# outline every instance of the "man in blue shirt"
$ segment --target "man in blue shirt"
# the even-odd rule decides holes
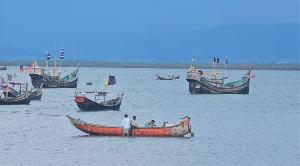
[[[124,118],[122,121],[123,131],[123,136],[129,136],[129,134],[131,126],[131,119],[127,117],[129,116],[126,114],[125,113]]]

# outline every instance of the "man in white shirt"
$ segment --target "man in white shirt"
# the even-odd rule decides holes
[[[131,126],[131,122],[130,117],[129,119],[127,114],[125,114],[124,117],[123,121],[122,119],[123,132],[123,136],[129,136],[129,134]]]

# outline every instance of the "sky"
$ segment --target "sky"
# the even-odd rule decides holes
[[[0,55],[4,58],[9,57],[13,59],[39,58],[43,57],[46,49],[56,56],[61,48],[65,48],[66,59],[78,59],[108,61],[145,62],[184,62],[189,61],[193,55],[204,57],[203,61],[208,61],[213,55],[231,56],[237,61],[258,61],[260,57],[273,55],[277,58],[268,58],[264,61],[289,62],[296,58],[299,62],[299,13],[299,0],[194,0],[149,0],[145,1],[139,0],[112,0],[108,1],[98,0],[28,0],[24,1],[16,0],[0,0]],[[264,40],[264,33],[274,29],[278,30],[270,34],[270,41],[266,40],[265,43],[274,43],[259,48],[265,50],[258,51],[250,50],[252,43]],[[217,37],[211,38],[215,34],[214,29],[225,33],[238,32],[242,35],[249,32],[249,36],[245,36],[238,40],[234,36],[227,36],[221,32],[219,36],[225,35],[226,39]],[[214,40],[219,40],[219,46],[211,42],[209,46],[205,41]],[[280,53],[271,50],[279,46],[282,47]],[[246,39],[254,36],[253,41],[242,42]],[[234,51],[240,45],[245,50]],[[279,43],[283,37],[285,43]],[[233,42],[228,48],[227,42]],[[245,52],[252,52],[245,56]],[[245,28],[245,25],[253,28]],[[212,35],[204,35],[208,33]]]

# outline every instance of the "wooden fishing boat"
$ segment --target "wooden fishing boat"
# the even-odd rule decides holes
[[[136,137],[182,137],[190,133],[192,134],[191,132],[190,117],[185,116],[182,120],[182,121],[175,125],[166,127],[144,128],[132,128],[130,132],[129,136]],[[123,136],[123,128],[121,127],[117,127],[98,124],[92,124],[81,121],[83,120],[73,118],[67,115],[70,121],[75,127],[81,131],[90,135],[109,136]]]
[[[1,89],[2,93],[0,93],[0,105],[13,105],[24,104],[28,104],[30,103],[30,99],[29,97],[30,95],[27,90],[23,93],[19,94],[16,92],[17,93],[13,93],[16,91],[13,89],[7,86],[6,87],[1,85]],[[13,90],[14,90],[15,91],[11,91]]]
[[[29,94],[24,94],[18,97],[6,97],[4,98],[0,97],[0,105],[15,105],[24,104],[28,104],[30,103]]]
[[[164,77],[161,75],[157,74],[156,76],[157,78],[155,79],[160,80],[177,80],[181,77],[179,75],[175,76],[174,75],[166,77]]]
[[[0,85],[1,90],[2,89],[6,88],[7,92],[7,93],[7,96],[12,98],[15,97],[15,98],[18,97],[22,96],[22,93],[28,93],[29,95],[29,99],[32,100],[40,100],[42,96],[42,88],[40,87],[41,88],[36,88],[32,89],[29,91],[26,90],[24,91],[22,87],[24,84],[12,82],[5,82],[8,84],[19,85],[20,87],[19,91],[18,91],[13,88],[9,87],[5,87],[2,85]],[[6,92],[3,92],[4,96],[5,95]],[[27,85],[26,86],[27,88]]]
[[[76,67],[78,68],[71,73],[62,78],[60,77],[60,73],[58,68],[52,68],[52,71],[47,73],[46,74],[46,70],[38,68],[34,68],[34,72],[29,74],[31,78],[32,85],[36,88],[40,87],[41,84],[43,84],[43,88],[77,88],[78,76],[78,69],[80,68]]]
[[[80,109],[84,111],[94,111],[113,110],[119,110],[122,102],[123,94],[119,95],[114,99],[106,100],[106,97],[108,92],[104,91],[106,92],[90,91],[92,92],[76,92],[75,98],[74,100]],[[84,95],[88,94],[89,93],[95,94],[95,101],[91,100]],[[98,97],[103,97],[103,101],[102,99]]]
[[[225,82],[223,81],[229,77],[217,78],[215,74],[213,74],[214,76],[213,78],[209,78],[203,71],[199,69],[195,69],[192,65],[191,67],[187,73],[187,77],[186,79],[189,83],[189,90],[191,94],[248,94],[249,92],[249,88],[250,80],[253,76],[252,77],[251,73],[253,66],[250,66],[249,70],[248,71],[241,79],[227,83],[223,83]]]
[[[0,70],[7,70],[7,66],[0,66]]]

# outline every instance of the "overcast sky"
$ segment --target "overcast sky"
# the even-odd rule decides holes
[[[299,23],[299,0],[107,0],[12,0],[0,0],[0,46],[19,48],[26,50],[36,51],[42,49],[58,47],[67,47],[78,40],[85,41],[79,44],[89,46],[92,48],[96,46],[94,42],[99,42],[101,39],[107,41],[125,38],[129,38],[133,36],[144,38],[150,37],[154,34],[172,33],[184,33],[216,26],[220,26],[234,24],[266,24],[289,23]],[[67,38],[70,40],[63,40]]]

